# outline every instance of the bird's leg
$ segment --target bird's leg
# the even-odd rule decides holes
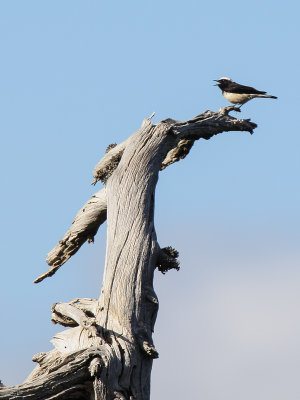
[[[242,111],[240,109],[242,105],[243,104],[235,103],[237,104],[233,104],[232,106],[227,107],[227,108],[231,107],[231,110],[238,112]]]

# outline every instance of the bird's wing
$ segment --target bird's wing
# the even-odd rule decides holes
[[[252,87],[248,86],[241,85],[234,82],[232,82],[228,88],[229,91],[234,93],[245,94],[266,94],[266,92],[264,91],[260,91]]]

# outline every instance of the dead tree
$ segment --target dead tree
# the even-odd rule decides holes
[[[99,299],[76,299],[67,303],[55,303],[52,307],[52,320],[68,328],[53,338],[54,349],[46,353],[36,354],[32,359],[38,364],[23,384],[12,387],[0,386],[0,399],[81,399],[122,400],[129,399],[145,400],[150,398],[150,377],[153,359],[159,356],[153,343],[152,334],[158,310],[158,299],[153,287],[153,275],[156,268],[163,273],[173,268],[179,269],[178,252],[171,247],[159,248],[154,226],[154,198],[159,171],[187,156],[196,139],[207,139],[222,132],[237,131],[253,132],[257,125],[247,120],[238,119],[228,115],[231,110],[240,111],[231,106],[216,112],[207,111],[186,122],[167,119],[155,125],[151,122],[151,117],[144,120],[140,129],[120,145],[111,145],[94,170],[94,183],[100,180],[106,184],[78,212],[69,230],[47,257],[50,269],[34,281],[38,282],[55,273],[81,246],[85,241],[92,242],[101,224],[107,219],[107,248],[103,284]]]

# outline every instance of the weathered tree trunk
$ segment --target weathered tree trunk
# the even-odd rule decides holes
[[[158,301],[153,288],[153,275],[158,255],[160,250],[156,240],[154,225],[154,193],[160,167],[169,149],[169,139],[166,133],[168,125],[161,125],[161,129],[156,130],[148,120],[142,129],[132,136],[124,152],[118,168],[109,180],[107,185],[108,213],[107,245],[106,264],[103,287],[99,302],[100,306],[98,315],[99,325],[113,333],[113,339],[124,352],[124,359],[128,359],[128,364],[123,368],[120,382],[128,389],[126,399],[130,395],[138,399],[148,399],[150,395],[150,374],[152,363],[152,358],[156,358],[157,354],[152,341],[152,335],[158,307]]]
[[[146,400],[150,398],[150,381],[152,361],[159,356],[151,338],[158,309],[158,300],[153,287],[153,275],[156,267],[163,272],[171,268],[178,269],[177,252],[171,248],[161,249],[157,241],[154,225],[155,188],[160,170],[187,155],[195,140],[201,138],[208,139],[216,134],[231,130],[252,132],[256,125],[246,120],[233,119],[228,113],[233,106],[215,113],[208,111],[184,123],[168,119],[153,126],[150,119],[145,120],[141,128],[122,144],[111,149],[95,168],[95,180],[107,181],[107,186],[96,194],[78,213],[73,224],[64,237],[48,255],[49,270],[36,279],[36,283],[53,273],[86,241],[91,241],[102,223],[107,217],[107,239],[106,262],[102,288],[99,300],[77,299],[68,303],[55,303],[52,308],[52,321],[71,328],[56,335],[52,341],[55,347],[51,352],[37,354],[33,359],[39,364],[22,385],[9,388],[0,388],[0,399],[95,399],[108,400],[117,399]]]

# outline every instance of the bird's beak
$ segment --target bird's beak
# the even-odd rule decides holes
[[[212,80],[214,81],[219,83],[219,80]],[[218,84],[214,84],[216,85],[212,85],[214,86],[218,86]]]

